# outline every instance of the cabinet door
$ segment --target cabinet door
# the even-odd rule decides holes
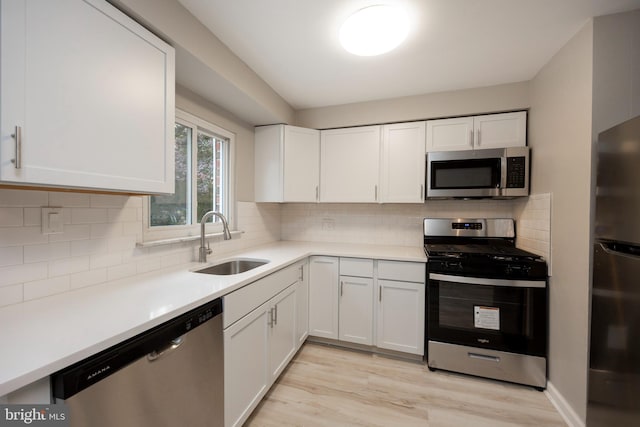
[[[319,194],[320,160],[320,132],[317,130],[291,126],[284,126],[284,202],[318,202]]]
[[[148,193],[170,193],[174,191],[174,135],[175,107],[174,49],[105,1],[97,0],[26,0],[22,1],[4,1],[1,5],[1,120],[0,177],[2,181],[22,184],[88,188]],[[12,162],[16,157],[16,141],[11,137],[17,126],[21,129],[21,165]]]
[[[437,151],[450,151],[469,150],[473,149],[473,138],[474,124],[473,117],[456,118],[435,120],[430,120],[426,122],[426,152]]]
[[[378,202],[378,183],[380,148],[380,126],[367,126],[362,127],[321,131],[321,169],[320,202]]]
[[[241,426],[266,393],[271,381],[269,365],[269,334],[268,325],[271,303],[265,303],[228,328],[224,330],[224,373],[225,427]]]
[[[332,257],[311,257],[309,267],[309,335],[334,339],[338,339],[338,283],[339,279],[338,270],[338,258]]]
[[[254,189],[256,202],[283,202],[284,170],[283,160],[284,142],[284,125],[273,125],[256,127],[254,131]]]
[[[424,355],[425,299],[425,283],[404,282],[387,280],[378,280],[377,328],[376,346],[382,348],[420,355]]]
[[[339,340],[366,345],[373,345],[373,279],[367,278],[344,276],[340,276],[339,324]]]
[[[380,201],[391,203],[422,203],[424,199],[425,167],[425,122],[411,122],[383,126],[380,184]]]
[[[296,327],[297,333],[296,332],[297,349],[303,344],[307,337],[309,332],[309,266],[305,263],[300,266],[301,277],[297,283],[296,296],[296,304],[297,320]]]
[[[527,113],[523,111],[521,112],[507,113],[478,116],[474,117],[475,143],[475,148],[500,148],[522,146],[526,146],[526,125]]]
[[[284,369],[295,353],[296,349],[296,284],[294,284],[276,296],[271,301],[271,307],[269,313],[269,354],[270,376],[271,382],[275,381],[280,374]]]

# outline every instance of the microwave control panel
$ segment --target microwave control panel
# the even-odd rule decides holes
[[[506,188],[525,188],[525,182],[526,176],[525,160],[526,160],[524,156],[520,157],[507,157],[507,171]]]

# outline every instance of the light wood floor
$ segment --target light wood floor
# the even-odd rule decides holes
[[[439,371],[430,372],[425,364],[394,359],[356,351],[339,349],[320,344],[306,343],[244,426],[359,426],[402,427],[409,426],[450,427],[467,426],[565,426],[563,420],[543,393],[528,387]]]

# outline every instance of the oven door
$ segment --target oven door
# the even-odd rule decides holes
[[[545,357],[547,352],[547,291],[546,280],[503,280],[449,275],[430,272],[428,283],[428,340],[433,341]]]

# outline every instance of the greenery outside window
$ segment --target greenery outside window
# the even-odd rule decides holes
[[[144,211],[145,241],[168,239],[200,235],[199,222],[205,212],[212,210],[223,213],[232,228],[234,223],[232,166],[234,134],[185,112],[177,111],[175,126],[175,194],[149,196]],[[207,225],[207,234],[222,231],[222,227],[219,223]]]

